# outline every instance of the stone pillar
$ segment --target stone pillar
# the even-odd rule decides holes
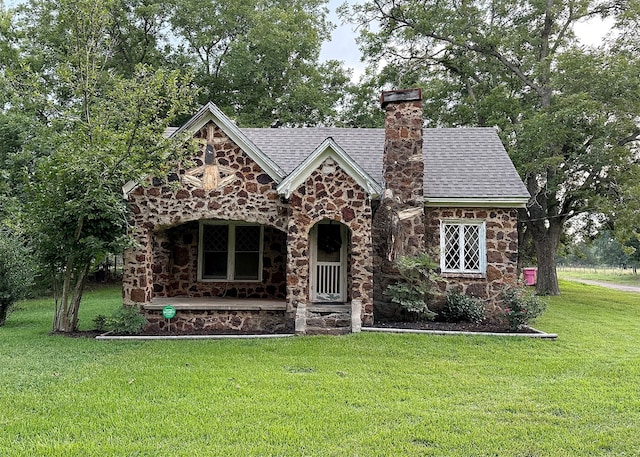
[[[351,332],[356,333],[361,332],[362,324],[362,313],[363,309],[361,300],[352,300],[351,305]]]
[[[136,247],[126,250],[124,254],[123,287],[123,305],[140,305],[151,302],[153,295],[153,283],[152,270],[153,254],[151,234],[151,230],[142,230],[140,227],[134,235]]]
[[[291,311],[301,303],[308,303],[309,299],[309,247],[308,218],[295,211],[288,223],[287,246],[287,265],[286,269],[287,279],[287,293],[288,311]]]
[[[375,214],[372,233],[375,253],[374,292],[375,313],[380,316],[393,315],[396,307],[384,293],[388,285],[394,283],[399,279],[395,261],[402,256],[412,256],[425,252],[425,223],[423,178],[424,174],[422,101],[420,88],[382,92],[381,105],[385,112],[385,139],[383,161],[383,173],[385,184],[385,189],[380,205]]]

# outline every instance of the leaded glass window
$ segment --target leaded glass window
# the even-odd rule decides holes
[[[244,281],[256,281],[261,279],[262,259],[262,227],[258,225],[252,225],[240,223],[232,223],[203,222],[200,226],[200,237],[199,280]]]
[[[441,224],[441,271],[446,272],[477,273],[484,273],[485,269],[485,226],[483,221],[443,221]]]

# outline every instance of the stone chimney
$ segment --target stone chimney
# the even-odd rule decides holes
[[[391,302],[385,292],[389,284],[394,284],[400,279],[396,263],[401,256],[414,256],[425,252],[425,218],[423,194],[424,161],[422,152],[423,140],[422,98],[420,89],[384,91],[381,96],[381,105],[385,112],[385,137],[383,161],[383,173],[385,188],[379,207],[375,210],[372,227],[372,232],[374,251],[374,314],[381,317],[395,316],[399,307]]]
[[[422,96],[420,89],[384,91],[381,96],[381,105],[385,112],[385,138],[383,162],[383,175],[385,183],[385,188],[391,191],[395,199],[401,204],[422,205],[423,199],[423,187],[424,163],[422,150],[423,140]]]

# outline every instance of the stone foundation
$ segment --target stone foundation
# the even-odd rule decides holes
[[[149,322],[145,330],[154,333],[202,333],[206,332],[224,334],[260,334],[293,333],[293,322],[288,319],[284,310],[240,310],[236,311],[216,310],[178,310],[175,317],[171,319],[170,328],[167,321],[162,315],[162,310],[144,310],[145,316]]]

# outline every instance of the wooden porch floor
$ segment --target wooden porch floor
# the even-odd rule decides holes
[[[196,310],[245,311],[259,311],[263,310],[270,311],[285,311],[287,306],[285,300],[276,300],[228,297],[158,297],[153,299],[151,303],[143,306],[148,310],[162,310],[162,308],[169,305],[173,306],[177,310]]]

